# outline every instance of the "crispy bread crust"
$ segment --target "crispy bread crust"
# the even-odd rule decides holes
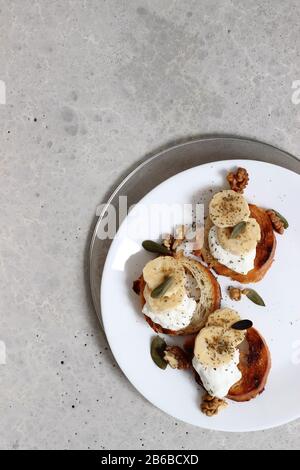
[[[223,265],[213,258],[209,250],[208,243],[208,234],[210,227],[209,225],[210,221],[208,221],[205,236],[204,247],[201,253],[204,260],[216,273],[230,278],[241,283],[253,283],[258,282],[264,277],[271,266],[274,260],[276,248],[276,239],[272,225],[269,217],[265,210],[256,206],[256,205],[249,204],[251,215],[251,217],[255,218],[261,229],[261,241],[258,243],[255,261],[255,267],[246,275],[237,273]]]

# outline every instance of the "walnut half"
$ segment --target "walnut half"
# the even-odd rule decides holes
[[[162,242],[163,246],[164,246],[168,249],[173,252],[176,252],[177,249],[182,243],[185,239],[185,231],[186,229],[184,225],[180,225],[176,227],[176,230],[174,236],[170,234],[168,234],[164,235]]]
[[[230,172],[227,177],[227,181],[228,181],[232,190],[239,193],[243,193],[245,188],[247,187],[249,180],[249,175],[246,169],[242,168],[238,168],[238,170],[234,173],[235,172]]]
[[[174,237],[170,234],[165,234],[165,235],[162,241],[162,245],[166,247],[169,251],[170,249],[171,251],[174,240]]]
[[[234,287],[230,287],[228,288],[229,296],[231,300],[240,301],[242,296],[242,290],[238,288]]]
[[[276,232],[282,235],[283,234],[285,230],[284,223],[280,217],[272,210],[268,210],[267,213],[270,219],[274,229]]]
[[[206,416],[211,417],[217,415],[220,411],[228,406],[228,403],[224,400],[214,397],[211,396],[207,393],[203,396],[201,406],[201,410]]]
[[[187,355],[180,347],[176,346],[170,346],[166,348],[164,355],[164,360],[169,364],[171,368],[176,369],[188,369],[192,366],[191,365],[190,361]]]

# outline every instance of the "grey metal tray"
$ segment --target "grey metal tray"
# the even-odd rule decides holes
[[[136,203],[155,187],[168,178],[187,169],[206,163],[230,159],[244,159],[264,161],[278,165],[300,174],[300,160],[290,154],[268,144],[248,139],[227,137],[214,137],[194,140],[177,145],[162,151],[143,161],[121,182],[108,199],[107,204],[113,204],[118,211],[119,196],[126,195],[128,199],[128,207]],[[100,286],[103,267],[112,240],[100,240],[97,235],[102,220],[106,211],[105,206],[98,219],[90,245],[90,283],[92,298],[99,320],[102,326],[100,302]]]

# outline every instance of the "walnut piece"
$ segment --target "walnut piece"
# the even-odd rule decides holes
[[[242,296],[242,290],[238,288],[234,287],[229,287],[228,292],[229,290],[229,296],[231,300],[240,301]]]
[[[166,247],[169,250],[171,250],[173,242],[174,242],[174,237],[170,234],[166,234],[163,239],[162,241],[162,245]]]
[[[245,188],[247,187],[249,180],[249,175],[246,169],[242,168],[238,168],[238,170],[234,173],[235,172],[230,172],[227,177],[227,181],[228,181],[232,190],[239,193],[243,193]]]
[[[187,355],[180,347],[176,346],[170,346],[166,348],[164,355],[164,360],[169,364],[171,368],[176,369],[188,369],[191,367],[191,363]]]
[[[207,393],[203,396],[201,406],[201,410],[206,416],[211,417],[217,415],[220,411],[228,406],[228,403],[224,400],[214,397],[211,396]]]
[[[283,234],[285,230],[284,225],[284,223],[280,218],[274,211],[270,210],[266,212],[267,213],[272,223],[274,230],[278,233],[282,235]]]
[[[172,250],[175,251],[176,251],[177,247],[182,244],[182,243],[185,239],[185,227],[184,225],[180,225],[176,227],[174,239],[172,246]]]
[[[170,234],[166,234],[163,239],[162,242],[163,246],[164,246],[169,250],[175,253],[177,249],[185,239],[185,227],[184,225],[180,225],[176,227],[175,234],[174,236]]]

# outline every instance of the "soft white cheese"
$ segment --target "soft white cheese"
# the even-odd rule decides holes
[[[191,321],[197,305],[196,301],[192,298],[188,297],[188,295],[185,295],[182,301],[176,308],[159,312],[155,312],[150,308],[148,303],[146,302],[143,308],[143,313],[147,316],[152,319],[153,322],[158,324],[162,326],[163,328],[172,330],[177,331],[182,329],[189,325]]]
[[[202,383],[204,387],[211,396],[216,397],[221,399],[226,397],[231,387],[235,384],[242,378],[242,374],[238,368],[239,360],[239,350],[236,350],[233,358],[231,362],[225,365],[218,367],[214,368],[210,366],[207,366],[198,361],[196,357],[194,357],[192,362],[194,368],[200,376]]]
[[[246,274],[254,268],[254,263],[256,256],[256,249],[252,250],[248,253],[243,255],[235,255],[224,249],[221,245],[218,238],[217,231],[217,227],[213,226],[210,230],[208,239],[210,251],[213,257],[219,261],[223,265],[238,273],[242,274]]]

